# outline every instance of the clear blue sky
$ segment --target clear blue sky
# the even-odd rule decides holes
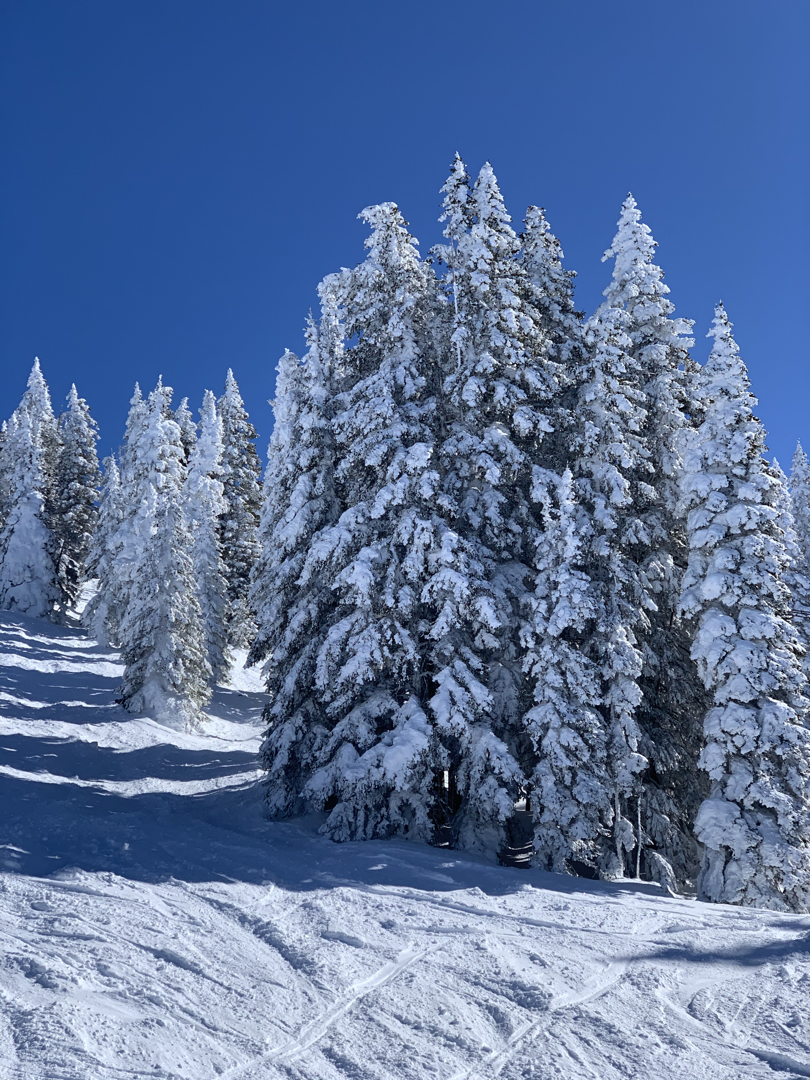
[[[724,299],[751,372],[772,449],[787,468],[797,436],[810,448],[808,317],[810,226],[810,3],[806,0],[684,0],[668,4],[637,0],[410,0],[406,3],[248,0],[7,0],[0,9],[0,246],[0,416],[14,408],[37,353],[58,405],[74,380],[101,424],[103,453],[119,444],[133,382],[150,389],[159,374],[197,409],[205,387],[219,391],[231,365],[266,448],[275,364],[284,347],[302,348],[302,325],[321,276],[361,258],[364,232],[355,215],[370,203],[393,199],[401,206],[425,252],[440,237],[438,192],[456,149],[475,172],[489,158],[518,226],[529,203],[544,205],[578,279],[579,306],[593,311],[610,270],[599,258],[611,240],[622,199],[632,189],[655,236],[678,314],[696,319],[696,357],[703,360],[713,304]]]

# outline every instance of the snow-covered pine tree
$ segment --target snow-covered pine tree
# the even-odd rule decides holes
[[[184,479],[183,450],[180,429],[170,413],[171,391],[160,382],[144,404],[136,400],[125,456],[129,473],[123,496],[136,504],[135,514],[123,520],[125,556],[131,563],[120,630],[121,653],[125,668],[121,695],[124,706],[133,712],[149,712],[166,723],[193,724],[201,718],[201,708],[210,698],[211,671],[206,658],[206,644],[190,552],[191,539],[182,508],[182,488]]]
[[[543,330],[533,288],[491,166],[485,164],[471,190],[464,164],[457,155],[443,193],[446,244],[435,250],[446,267],[446,333],[438,354],[445,375],[439,399],[440,439],[437,458],[442,484],[437,502],[446,523],[441,552],[424,593],[439,614],[431,630],[430,676],[437,688],[429,703],[437,729],[441,730],[457,804],[452,820],[452,843],[496,851],[506,840],[509,820],[534,762],[522,718],[526,702],[517,606],[530,586],[534,548],[533,489],[543,485],[544,436],[553,429],[548,414],[560,388],[560,373],[551,343]]]
[[[790,488],[794,521],[798,540],[805,565],[810,568],[810,462],[800,443],[798,443],[793,458],[790,479]]]
[[[85,566],[96,521],[99,493],[100,473],[96,448],[98,430],[85,400],[79,397],[73,384],[67,398],[67,407],[58,420],[61,446],[56,469],[53,502],[52,526],[54,538],[54,558],[60,590],[60,606],[63,611],[75,605],[85,573]]]
[[[49,528],[58,459],[61,447],[59,428],[52,406],[49,390],[41,369],[39,359],[35,358],[26,388],[17,410],[27,412],[31,420],[33,436],[41,448],[42,468],[46,487],[45,510]]]
[[[56,471],[60,448],[59,433],[48,390],[38,359],[35,359],[23,396],[6,428],[0,465],[0,476],[6,488],[2,511],[2,534],[0,538],[0,606],[42,617],[53,615],[59,599],[54,560],[53,505]]]
[[[108,470],[100,509],[102,514],[101,537],[94,543],[90,556],[90,569],[98,578],[97,592],[84,612],[83,621],[100,641],[109,646],[119,646],[121,642],[121,629],[137,571],[139,555],[145,541],[141,531],[145,521],[141,512],[148,490],[143,484],[147,473],[140,460],[152,452],[144,435],[147,418],[147,405],[136,382],[130,404],[120,458],[120,469],[114,461]]]
[[[3,449],[5,462],[3,470],[8,487],[5,503],[5,517],[0,535],[0,609],[15,611],[37,617],[51,617],[59,598],[59,589],[53,557],[53,537],[48,524],[46,501],[51,486],[46,481],[47,452],[42,437],[42,429],[29,409],[19,407],[8,424]]]
[[[803,651],[802,666],[806,676],[810,677],[810,569],[806,563],[796,528],[793,509],[793,502],[786,475],[774,457],[771,467],[777,490],[776,508],[777,514],[776,523],[783,533],[788,563],[783,575],[783,580],[789,591],[791,620],[798,634]]]
[[[603,602],[596,585],[585,572],[591,529],[582,507],[578,505],[571,472],[566,470],[554,490],[548,490],[542,505],[543,532],[537,539],[535,591],[524,602],[528,617],[522,633],[525,652],[524,665],[533,689],[534,704],[525,718],[536,761],[531,778],[530,810],[533,816],[535,861],[542,867],[566,874],[584,867],[600,868],[614,829],[614,784],[608,765],[609,732],[602,713],[602,669],[580,648],[590,626],[596,623]]]
[[[572,376],[576,373],[576,365],[581,362],[584,352],[582,341],[584,330],[582,313],[576,310],[574,299],[574,280],[577,273],[562,267],[563,252],[560,242],[550,229],[544,209],[530,205],[527,211],[524,230],[520,237],[521,245],[519,258],[528,278],[532,303],[539,314],[547,344],[549,358],[558,365],[557,372],[564,387],[566,373]]]
[[[261,511],[261,464],[254,444],[258,434],[250,421],[233,374],[229,368],[223,394],[217,404],[223,427],[223,452],[225,512],[220,521],[220,538],[228,588],[228,632],[230,644],[241,647],[249,645],[255,634],[255,617],[249,605],[250,576],[260,551],[257,533]]]
[[[640,733],[639,748],[649,762],[642,778],[641,805],[635,807],[653,863],[664,857],[672,863],[679,878],[690,878],[696,855],[691,839],[692,816],[705,793],[694,785],[694,747],[707,700],[689,657],[689,640],[678,618],[678,604],[687,554],[684,519],[679,509],[680,440],[694,410],[689,394],[695,365],[689,355],[691,322],[671,317],[674,309],[661,270],[654,261],[657,246],[631,194],[624,203],[613,242],[603,258],[615,260],[611,283],[605,288],[603,309],[619,309],[627,315],[626,331],[631,341],[627,352],[646,401],[647,418],[644,435],[654,469],[646,505],[639,510],[646,534],[644,557],[639,551],[647,591],[656,606],[648,612],[649,628],[640,640],[644,668],[638,681],[643,695],[635,714]]]
[[[606,796],[612,811],[601,821],[609,827],[592,841],[593,867],[607,876],[621,876],[627,867],[627,857],[637,845],[639,836],[627,816],[628,800],[639,797],[639,773],[648,765],[639,748],[641,735],[635,718],[642,695],[640,684],[643,663],[640,641],[648,630],[652,604],[642,566],[650,538],[642,518],[651,500],[652,461],[643,433],[647,424],[647,400],[639,385],[639,374],[631,356],[630,317],[622,308],[603,305],[587,325],[587,339],[590,355],[578,381],[578,428],[574,444],[577,454],[573,466],[579,500],[588,519],[582,530],[586,539],[579,564],[592,583],[590,598],[596,609],[580,638],[582,651],[597,668],[600,678],[600,710],[604,725]]]
[[[181,438],[184,454],[184,461],[187,467],[197,439],[197,426],[194,420],[193,415],[188,405],[188,398],[184,397],[173,413],[173,418],[180,428]]]
[[[215,683],[220,683],[229,673],[231,661],[227,639],[227,587],[219,537],[219,517],[224,513],[222,421],[217,411],[215,398],[212,392],[206,390],[200,413],[199,435],[191,450],[183,492],[183,507],[191,536],[191,553],[197,597],[201,608],[208,663]]]
[[[426,559],[436,532],[431,502],[437,479],[431,463],[433,403],[426,391],[426,319],[431,281],[395,204],[366,209],[361,216],[373,227],[363,264],[325,281],[321,300],[333,294],[345,323],[344,334],[357,343],[345,350],[334,345],[334,316],[325,305],[324,346],[315,339],[302,369],[291,355],[279,367],[278,419],[268,471],[268,488],[277,478],[283,499],[271,496],[263,533],[268,536],[275,520],[278,575],[283,583],[302,538],[328,514],[344,509],[334,524],[322,526],[310,541],[291,609],[302,618],[302,629],[289,625],[282,639],[281,662],[305,663],[314,674],[312,690],[298,691],[299,708],[290,709],[290,683],[280,691],[287,722],[271,725],[265,749],[273,788],[274,761],[285,762],[282,791],[288,791],[290,770],[307,770],[299,789],[310,806],[323,806],[331,811],[324,830],[336,839],[354,839],[402,833],[429,839],[434,832],[429,810],[435,795],[435,766],[428,753],[429,725],[424,713],[419,628]],[[332,426],[339,461],[333,478],[324,475],[317,448],[322,442],[322,388],[324,377],[339,381]],[[324,624],[312,626],[310,605],[319,605],[319,581],[326,581],[332,592]],[[303,435],[305,468],[296,470],[288,461],[298,431]],[[315,635],[317,653],[300,646],[301,629]],[[329,369],[307,369],[327,351]],[[274,655],[267,670],[279,667]],[[298,650],[290,655],[290,638]]]
[[[121,479],[116,459],[111,455],[103,461],[103,474],[96,527],[91,538],[86,563],[86,573],[97,580],[97,590],[82,613],[82,622],[96,639],[104,645],[108,646],[119,641],[119,629],[122,612],[110,609],[118,594],[116,588],[119,569],[116,558],[118,551],[117,537],[124,515]]]
[[[324,561],[313,547],[313,538],[336,522],[340,512],[334,489],[334,438],[330,420],[336,376],[341,364],[344,337],[331,277],[319,286],[322,313],[318,325],[310,315],[307,330],[308,348],[302,363],[289,351],[280,359],[273,406],[275,417],[264,483],[264,503],[260,528],[261,555],[254,572],[251,602],[257,613],[258,632],[247,662],[265,661],[264,672],[272,700],[267,710],[268,727],[261,755],[268,772],[267,805],[272,816],[291,814],[305,805],[304,793],[325,728],[315,674],[318,654],[330,625],[337,600]]]
[[[711,780],[711,791],[696,817],[695,832],[704,849],[698,892],[705,900],[797,911],[810,911],[810,732],[804,721],[808,709],[797,635],[789,620],[789,597],[783,578],[788,562],[784,533],[779,523],[779,485],[763,454],[766,435],[753,411],[756,403],[723,305],[717,307],[710,335],[714,340],[711,354],[696,383],[699,425],[686,444],[682,488],[688,512],[689,562],[680,606],[694,628],[692,655],[714,703],[704,718],[705,744],[699,762]]]
[[[542,448],[543,465],[561,475],[571,460],[571,446],[575,438],[578,379],[582,377],[587,356],[584,325],[582,313],[576,310],[574,300],[575,272],[562,268],[562,247],[550,229],[543,210],[530,205],[526,215],[519,259],[528,279],[531,304],[538,313],[547,344],[549,360],[553,363],[557,382],[556,395],[548,412],[554,430],[545,437]]]

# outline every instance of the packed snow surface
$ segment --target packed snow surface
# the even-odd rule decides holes
[[[115,656],[78,631],[4,613],[0,618],[0,943],[0,1077],[16,1080],[106,1080],[144,1076],[175,1080],[302,1078],[309,1080],[486,1080],[492,1078],[810,1078],[810,917],[698,904],[642,883],[600,883],[494,866],[460,853],[397,841],[336,845],[318,835],[318,820],[271,824],[262,818],[260,776],[256,762],[263,694],[255,673],[236,670],[229,688],[217,691],[206,726],[194,734],[170,730],[146,718],[129,718],[114,702],[122,671]]]

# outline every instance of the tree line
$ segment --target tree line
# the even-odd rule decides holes
[[[172,414],[167,388],[133,399],[121,460],[107,462],[99,509],[90,484],[72,533],[49,485],[67,451],[66,415],[82,412],[85,447],[94,442],[86,407],[73,404],[54,427],[17,414],[3,434],[2,605],[47,614],[73,602],[61,581],[81,580],[81,566],[100,583],[84,617],[98,635],[123,651],[125,705],[196,718],[228,664],[229,643],[249,644],[248,663],[262,663],[270,698],[263,752],[270,815],[325,812],[324,832],[338,841],[399,835],[497,855],[528,839],[535,864],[554,871],[612,878],[640,874],[673,889],[693,881],[707,900],[798,910],[810,909],[810,733],[806,684],[810,635],[810,465],[799,446],[790,482],[766,455],[765,436],[727,312],[717,305],[709,360],[702,367],[690,356],[692,324],[675,316],[650,231],[629,195],[605,258],[614,264],[601,306],[588,319],[575,308],[573,279],[541,208],[530,207],[518,235],[488,163],[473,181],[457,156],[443,190],[444,240],[423,260],[398,208],[390,202],[362,211],[370,231],[363,263],[324,278],[302,359],[289,352],[279,361],[270,452],[260,497],[252,430],[239,400],[240,436],[223,439],[228,409],[206,394],[197,433],[184,405]],[[15,439],[37,445],[27,503],[12,481]],[[28,592],[5,571],[26,550]],[[27,394],[38,399],[36,367]]]

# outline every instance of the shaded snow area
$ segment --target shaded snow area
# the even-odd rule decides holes
[[[176,1080],[303,1078],[307,1080],[485,1080],[489,1078],[777,1078],[810,1076],[810,918],[711,906],[665,897],[652,885],[590,882],[495,866],[458,853],[395,841],[337,846],[317,835],[318,821],[272,824],[263,820],[256,756],[263,699],[255,674],[238,671],[230,688],[217,692],[205,730],[190,735],[127,716],[113,703],[121,672],[116,658],[79,632],[5,614],[0,617],[0,945],[0,1077],[18,1080],[150,1077]]]

